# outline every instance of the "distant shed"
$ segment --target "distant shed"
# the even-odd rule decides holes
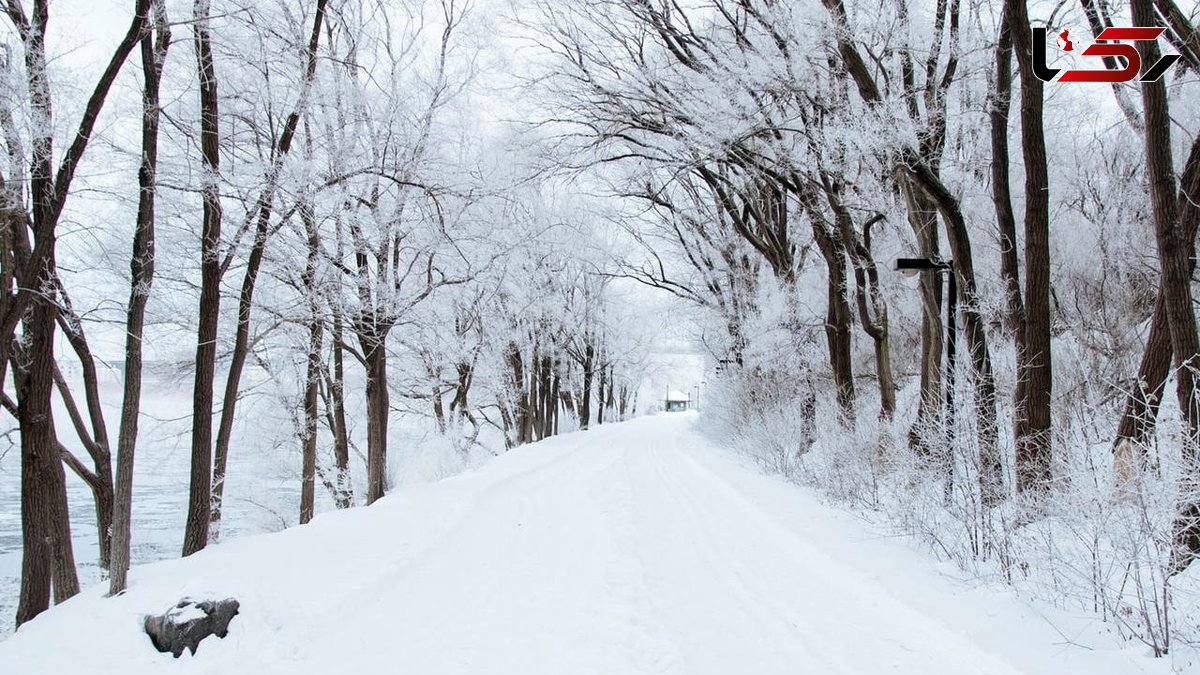
[[[691,399],[689,394],[675,390],[668,391],[664,404],[664,410],[668,412],[679,412],[688,410],[691,405]]]

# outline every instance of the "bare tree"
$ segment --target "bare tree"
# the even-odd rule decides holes
[[[902,184],[916,190],[917,194],[905,198],[912,206],[925,199],[935,206],[942,218],[953,259],[966,342],[975,389],[974,406],[979,429],[979,447],[980,487],[984,503],[993,503],[1003,497],[1003,476],[996,436],[995,382],[984,320],[978,308],[978,288],[968,227],[958,200],[939,177],[936,163],[930,163],[930,152],[924,147],[900,149],[896,168],[904,177]],[[834,24],[834,37],[839,55],[846,72],[864,102],[875,109],[884,103],[884,93],[858,47],[851,39],[853,32],[842,0],[822,0]],[[929,133],[925,137],[939,147],[944,141],[944,94],[955,74],[957,58],[952,54],[927,102],[935,111]],[[950,38],[946,44],[956,49],[957,11],[958,3],[939,3],[943,8],[950,7]],[[937,39],[941,40],[947,17],[940,13],[937,19]],[[929,61],[935,69],[938,61],[936,51]]]
[[[328,0],[316,0],[311,32],[303,56],[302,80],[296,102],[288,114],[277,139],[272,139],[270,159],[262,188],[251,211],[247,212],[247,221],[254,220],[254,235],[238,298],[238,315],[234,345],[222,400],[222,408],[214,452],[212,472],[212,498],[209,527],[213,534],[219,533],[226,469],[230,442],[239,394],[241,378],[250,349],[251,316],[257,279],[268,239],[271,233],[271,222],[282,168],[290,152],[300,119],[308,106],[317,67],[317,53]]]
[[[1164,288],[1160,285],[1150,319],[1150,327],[1135,380],[1127,395],[1115,436],[1113,450],[1119,489],[1128,484],[1145,465],[1145,447],[1154,434],[1159,406],[1171,367],[1173,350]],[[1180,179],[1178,200],[1180,225],[1183,229],[1181,245],[1187,250],[1193,249],[1200,218],[1194,217],[1191,210],[1200,192],[1200,142],[1193,142]],[[1194,46],[1198,38],[1194,27],[1170,1],[1155,3],[1158,10],[1168,18],[1169,35],[1173,44],[1182,47],[1183,63],[1194,71],[1200,72],[1200,58]],[[1131,102],[1121,105],[1133,128],[1145,135],[1145,128],[1140,111],[1134,110]],[[1093,30],[1103,29],[1105,22],[1096,10],[1087,12],[1093,22]],[[1189,278],[1196,268],[1195,256],[1189,256]],[[1081,0],[1091,6],[1091,0]]]
[[[1017,341],[1018,376],[1018,395],[1016,403],[1014,437],[1016,445],[1016,485],[1018,492],[1035,493],[1046,491],[1051,480],[1051,425],[1052,357],[1050,337],[1049,184],[1043,124],[1043,83],[1033,72],[1033,48],[1029,21],[1025,0],[1007,0],[1005,11],[1020,74],[1022,146],[1025,170],[1025,282],[1024,313],[1019,323],[1020,337]]]
[[[164,0],[155,0],[152,4],[155,35],[148,33],[141,39],[141,59],[143,75],[142,160],[138,173],[139,193],[137,219],[130,265],[131,277],[130,297],[127,312],[125,360],[122,407],[118,442],[109,593],[115,595],[125,589],[130,560],[134,455],[137,440],[142,378],[145,313],[154,276],[155,244],[155,211],[161,76],[171,36]]]
[[[56,232],[76,169],[87,148],[96,121],[119,70],[142,35],[148,11],[148,0],[135,1],[133,20],[88,99],[77,130],[55,172],[53,156],[52,96],[46,66],[45,36],[50,14],[47,0],[36,0],[29,15],[19,0],[8,0],[4,9],[22,42],[33,129],[29,176],[32,205],[28,221],[34,239],[20,267],[19,289],[10,299],[0,322],[0,362],[12,361],[17,385],[17,406],[22,442],[22,531],[24,553],[17,621],[19,625],[47,609],[51,585],[57,602],[78,593],[63,472],[50,404],[54,383],[54,335],[57,312]],[[20,353],[9,354],[17,321],[24,322],[24,337]]]
[[[195,0],[193,8],[193,40],[199,77],[200,139],[203,173],[201,192],[203,207],[201,241],[201,277],[192,410],[191,459],[188,511],[182,554],[189,555],[207,546],[211,503],[213,388],[215,375],[220,299],[221,265],[219,255],[222,221],[222,206],[220,196],[220,128],[218,84],[211,42],[211,12],[209,0]]]
[[[1161,284],[1174,361],[1178,402],[1187,432],[1182,453],[1185,465],[1180,507],[1175,524],[1176,552],[1172,560],[1173,571],[1179,571],[1186,567],[1200,550],[1200,504],[1196,502],[1197,487],[1200,483],[1200,460],[1198,456],[1197,435],[1200,430],[1200,405],[1197,400],[1195,379],[1200,349],[1191,297],[1189,249],[1183,246],[1185,228],[1181,226],[1176,200],[1177,185],[1171,155],[1169,103],[1165,85],[1161,79],[1141,84],[1145,122],[1146,165],[1161,272]],[[1135,25],[1153,25],[1156,19],[1152,2],[1148,0],[1130,0]],[[1138,41],[1138,47],[1143,63],[1154,64],[1161,53],[1156,41]]]

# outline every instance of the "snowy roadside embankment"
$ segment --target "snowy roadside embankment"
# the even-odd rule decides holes
[[[222,544],[186,559],[136,567],[127,594],[106,599],[96,586],[24,626],[0,647],[0,669],[5,673],[328,673],[333,672],[534,673],[1036,673],[1063,675],[1172,672],[1168,660],[1148,658],[1145,649],[1123,647],[1095,620],[1032,607],[1002,589],[970,587],[936,570],[928,560],[901,543],[874,535],[848,515],[777,479],[763,476],[709,445],[692,427],[694,414],[640,418],[521,447],[472,472],[434,484],[406,487],[371,507],[324,514],[308,525]],[[185,597],[236,597],[242,605],[226,639],[205,639],[195,657],[157,653],[141,629],[142,615],[160,612]]]

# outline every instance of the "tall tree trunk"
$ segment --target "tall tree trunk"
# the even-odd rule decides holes
[[[810,211],[812,217],[814,237],[826,263],[827,271],[827,314],[824,326],[831,369],[836,390],[836,398],[839,410],[839,422],[844,426],[852,426],[854,421],[854,403],[855,395],[853,378],[851,348],[851,310],[846,297],[847,283],[845,253],[840,237],[830,230],[829,224],[822,219],[818,220],[815,213]]]
[[[1177,551],[1187,551],[1176,559],[1175,569],[1181,569],[1200,552],[1200,459],[1197,455],[1198,445],[1196,421],[1197,394],[1195,390],[1195,369],[1200,358],[1193,352],[1191,359],[1177,359],[1180,363],[1179,371],[1187,370],[1191,380],[1191,396],[1187,397],[1185,392],[1177,392],[1181,400],[1191,400],[1189,427],[1191,434],[1184,456],[1187,473],[1180,493],[1183,497],[1175,524],[1177,544]],[[1175,249],[1179,253],[1187,256],[1187,280],[1196,266],[1196,259],[1193,255],[1197,228],[1200,224],[1200,138],[1194,140],[1181,180],[1180,197],[1177,210],[1178,226],[1186,243]],[[1180,323],[1186,324],[1186,313]],[[1178,354],[1173,345],[1172,354]]]
[[[920,391],[917,414],[909,433],[909,446],[925,454],[929,452],[924,441],[931,429],[939,427],[942,405],[942,359],[944,343],[942,312],[943,286],[941,279],[932,274],[921,274],[918,283],[922,308],[921,331]],[[940,259],[937,206],[907,178],[901,177],[902,192],[907,202],[908,219],[916,237],[920,256],[931,259]]]
[[[835,214],[836,227],[843,249],[847,251],[853,264],[853,272],[855,283],[855,301],[864,332],[871,338],[873,343],[877,378],[880,395],[880,419],[891,419],[896,408],[895,385],[891,364],[889,328],[887,306],[881,291],[877,267],[871,251],[871,226],[883,219],[882,215],[874,217],[864,223],[861,238],[855,229],[852,217],[832,183],[823,176],[828,200]]]
[[[51,510],[58,500],[45,494],[45,474],[50,470],[49,463],[58,463],[58,457],[46,458],[44,448],[31,443],[27,445],[23,443],[21,449],[21,480],[22,572],[16,620],[17,627],[50,607],[53,571],[50,531]],[[20,349],[11,355],[14,360],[13,374],[18,398],[17,418],[19,423],[32,426],[33,420],[24,423],[32,405],[36,410],[37,404],[28,400],[29,384],[28,362]]]
[[[33,137],[30,167],[33,244],[26,258],[17,293],[10,300],[0,328],[0,361],[7,361],[10,339],[18,321],[24,321],[24,335],[14,374],[17,378],[17,403],[22,457],[21,484],[23,555],[21,588],[16,618],[18,626],[48,608],[51,586],[56,603],[67,599],[79,590],[73,555],[64,472],[53,422],[51,401],[54,384],[54,335],[57,313],[56,230],[77,164],[82,156],[111,84],[141,31],[146,6],[138,1],[133,22],[89,99],[78,131],[56,173],[53,169],[53,117],[45,45],[49,11],[47,0],[36,0],[28,17],[19,3],[10,3],[5,10],[23,43]]]
[[[909,174],[937,205],[945,226],[949,245],[953,256],[960,316],[967,348],[972,367],[971,371],[974,388],[974,413],[977,421],[979,450],[978,462],[981,494],[984,503],[993,503],[1003,498],[1003,474],[997,438],[996,388],[984,321],[979,311],[977,287],[968,229],[958,201],[931,170],[910,156]]]
[[[200,86],[200,140],[203,175],[202,187],[201,280],[194,380],[188,513],[182,554],[187,556],[207,546],[211,503],[213,390],[220,302],[220,285],[221,273],[219,256],[222,216],[219,188],[220,172],[219,109],[218,85],[210,40],[210,0],[195,0],[193,11],[193,32]]]
[[[301,217],[305,226],[308,253],[302,282],[309,308],[308,326],[309,332],[303,413],[301,497],[299,523],[308,523],[314,515],[315,500],[316,456],[319,412],[318,401],[322,367],[321,356],[323,344],[323,321],[320,315],[320,305],[316,280],[320,255],[320,237],[315,221],[310,195],[306,195],[301,210]]]
[[[343,350],[344,326],[340,303],[336,303],[332,309],[333,317],[332,354],[333,370],[330,394],[332,404],[334,447],[334,455],[337,472],[337,493],[335,501],[338,508],[349,508],[353,501],[353,489],[350,481],[349,464],[349,440],[346,419],[344,385],[344,354]]]
[[[523,361],[519,346],[515,343],[510,343],[508,350],[508,363],[511,392],[511,398],[515,407],[511,420],[512,430],[511,442],[513,446],[520,445],[528,441],[525,434],[530,413],[528,406],[528,391],[525,379]]]
[[[561,385],[561,362],[555,358],[553,365],[553,381],[551,389],[549,404],[552,411],[552,417],[550,429],[550,435],[557,435],[559,432],[559,427],[560,401],[562,392]]]
[[[539,438],[544,439],[552,435],[553,415],[555,398],[553,393],[552,368],[552,358],[547,354],[542,357],[540,395],[539,406],[541,410],[541,426],[539,430]]]
[[[1113,448],[1114,458],[1115,486],[1118,491],[1124,490],[1144,466],[1146,446],[1153,436],[1159,407],[1170,370],[1173,355],[1164,289],[1160,284],[1150,324],[1150,328],[1135,381],[1126,396],[1126,402],[1118,425]],[[1183,248],[1187,251],[1194,250],[1200,215],[1196,206],[1200,197],[1200,137],[1193,142],[1181,176],[1177,201],[1179,222],[1183,232]],[[1188,256],[1188,278],[1195,272],[1196,262],[1195,256]]]
[[[17,377],[18,415],[21,438],[22,518],[23,555],[21,587],[16,619],[18,626],[48,608],[51,588],[56,604],[65,600],[79,591],[72,547],[65,479],[54,429],[50,402],[53,383],[53,341],[55,304],[51,298],[35,301],[26,321],[24,339],[27,350],[16,356],[27,363],[14,372]],[[45,288],[52,288],[49,279],[44,279]],[[48,275],[54,274],[51,268],[43,271]]]
[[[1007,6],[1003,11],[995,58],[994,85],[989,109],[992,157],[991,172],[993,205],[997,220],[1001,259],[1000,271],[1006,295],[1005,328],[1014,334],[1019,354],[1023,331],[1024,310],[1019,273],[1018,242],[1011,193],[1008,135],[1012,86],[1012,51],[1011,18]],[[1019,380],[1017,386],[1022,388],[1023,382]]]
[[[605,406],[607,393],[608,379],[608,372],[606,367],[602,365],[599,369],[599,376],[597,402],[597,425],[604,424]]]
[[[591,404],[595,350],[589,339],[585,347],[583,367],[583,387],[579,405],[580,413],[580,429],[585,430],[589,428],[591,416]]]
[[[154,275],[155,251],[155,205],[159,123],[160,119],[159,98],[161,75],[171,36],[164,0],[155,0],[152,6],[157,37],[147,34],[141,41],[143,80],[142,160],[138,175],[140,189],[135,233],[130,263],[131,283],[126,325],[126,339],[122,405],[117,448],[117,463],[113,515],[109,594],[115,595],[125,590],[131,559],[131,535],[133,472],[139,420],[143,364],[142,343],[146,308]]]
[[[615,380],[615,367],[610,363],[608,370],[608,382],[607,395],[605,401],[605,407],[609,410],[610,414],[615,414],[614,396]]]
[[[845,270],[831,270],[828,286],[828,303],[825,330],[835,386],[837,391],[836,395],[839,411],[839,421],[844,426],[853,426],[854,414],[854,391],[851,350],[851,312],[845,296]]]
[[[370,325],[361,327],[358,331],[367,371],[366,393],[368,426],[367,433],[368,448],[367,459],[367,504],[373,503],[385,495],[387,487],[387,432],[389,409],[389,397],[387,375],[386,338],[391,326]]]
[[[56,386],[80,441],[85,447],[93,462],[93,470],[89,471],[79,463],[64,456],[64,460],[82,478],[92,491],[96,517],[100,568],[108,569],[110,561],[114,493],[110,445],[100,399],[98,374],[93,355],[83,330],[82,319],[75,312],[60,281],[57,289],[60,295],[57,323],[78,357],[81,368],[86,400],[91,426],[84,419],[66,381],[56,363],[53,370]]]
[[[1018,243],[1011,193],[1008,135],[1012,87],[1013,18],[1007,3],[1003,11],[995,56],[994,86],[991,98],[990,115],[990,130],[992,154],[991,170],[993,207],[997,218],[1001,258],[1000,270],[1006,296],[1004,320],[1006,330],[1012,333],[1018,364],[1023,363],[1029,351],[1026,347],[1026,311],[1022,296],[1017,248]],[[1014,410],[1022,417],[1030,381],[1019,366],[1013,396]],[[1019,433],[1028,426],[1024,421],[1015,420],[1014,429]],[[1020,24],[1019,30],[1027,30],[1026,24]]]
[[[302,440],[302,469],[300,515],[299,523],[303,524],[309,522],[314,516],[316,459],[318,423],[318,393],[321,366],[320,355],[323,338],[322,334],[323,324],[318,317],[310,320],[304,404],[304,426]]]
[[[541,397],[541,368],[540,345],[535,342],[529,363],[530,367],[528,375],[529,383],[527,402],[527,408],[529,412],[527,419],[527,429],[522,432],[526,442],[538,441],[542,418]]]
[[[1180,501],[1175,522],[1175,550],[1172,559],[1172,571],[1177,572],[1187,567],[1200,550],[1200,459],[1197,455],[1197,432],[1200,427],[1200,411],[1197,404],[1195,385],[1196,368],[1200,365],[1200,342],[1197,338],[1189,275],[1191,251],[1185,247],[1185,230],[1178,218],[1170,140],[1170,119],[1166,87],[1161,78],[1155,82],[1141,82],[1145,121],[1146,165],[1161,273],[1160,283],[1164,297],[1176,377],[1178,404],[1185,423],[1186,434],[1182,453],[1184,472],[1180,487]],[[1151,0],[1130,0],[1134,25],[1151,26],[1157,22]],[[1142,63],[1148,66],[1158,60],[1160,53],[1156,40],[1137,41]]]
[[[1022,147],[1025,169],[1025,267],[1024,310],[1017,356],[1018,369],[1017,376],[1023,394],[1015,412],[1016,488],[1019,493],[1043,493],[1049,488],[1052,477],[1051,409],[1052,393],[1052,357],[1050,324],[1049,183],[1043,124],[1043,83],[1033,73],[1031,32],[1025,0],[1008,0],[1006,12],[1010,20],[1011,34],[1020,74]]]
[[[538,414],[537,404],[538,370],[538,345],[535,341],[530,357],[527,370],[523,374],[523,380],[521,388],[524,397],[521,406],[522,413],[520,419],[521,427],[519,433],[520,444],[528,443],[534,441],[534,431]]]

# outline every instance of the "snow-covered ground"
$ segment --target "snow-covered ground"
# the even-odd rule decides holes
[[[190,376],[164,367],[149,371],[144,384],[142,429],[139,438],[134,487],[132,553],[134,564],[179,556],[187,507],[189,470]],[[297,522],[299,495],[299,452],[287,414],[266,396],[246,399],[247,418],[235,425],[236,441],[230,452],[225,516],[221,536],[226,538],[277,531]],[[0,432],[11,431],[0,443],[0,641],[12,631],[20,579],[21,554],[20,497],[20,449],[15,420],[5,414],[0,419]],[[74,548],[81,583],[86,585],[100,578],[94,504],[90,488],[66,468]],[[121,381],[116,371],[101,370],[101,397],[114,445],[121,398]],[[59,439],[89,465],[91,461],[66,421],[68,416],[56,397],[55,417],[59,424]],[[77,373],[67,370],[66,376],[79,397],[83,388]]]
[[[525,446],[469,473],[435,483],[404,487],[372,507],[321,515],[309,525],[218,545],[189,558],[136,567],[129,592],[111,600],[97,586],[32,621],[0,645],[0,673],[318,673],[369,672],[452,673],[1005,673],[1171,673],[1170,661],[1151,659],[1143,648],[1122,646],[1097,621],[1026,604],[1004,589],[969,587],[902,543],[873,534],[844,512],[831,508],[794,486],[760,474],[706,441],[693,429],[694,413],[655,415]],[[207,638],[196,657],[155,653],[140,626],[143,614],[162,612],[183,596],[239,598],[242,608],[227,639]]]

